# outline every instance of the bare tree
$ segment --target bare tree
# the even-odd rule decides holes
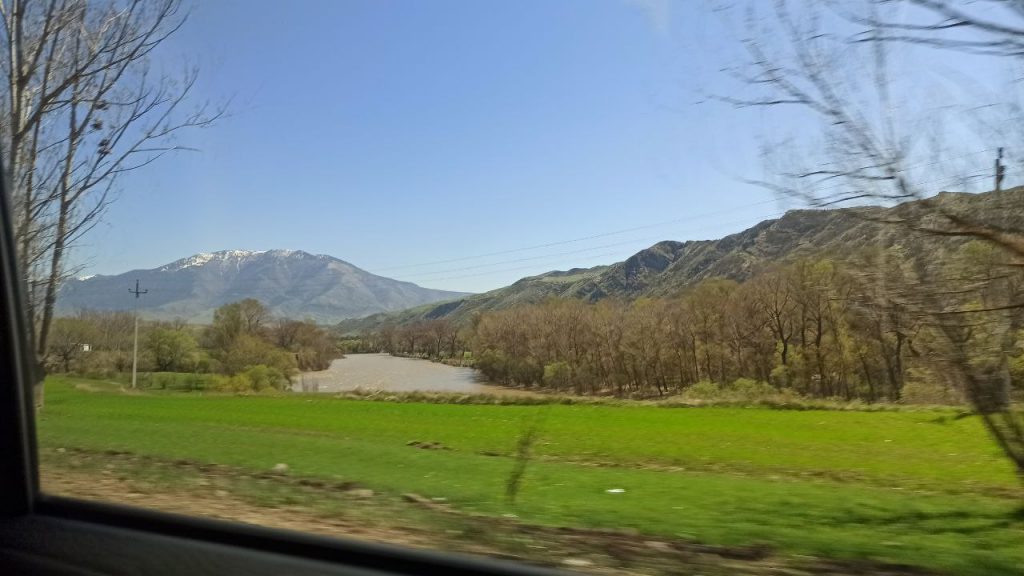
[[[829,0],[848,20],[864,25],[867,30],[856,39],[860,41],[901,42],[988,56],[1024,57],[1024,3],[1020,0],[986,0],[971,2],[944,0],[890,0],[890,4],[917,10],[913,20],[902,19],[884,15],[874,9],[865,14],[841,10],[843,5],[833,0]]]
[[[34,324],[35,349],[40,360],[46,354],[58,291],[63,280],[73,272],[68,266],[68,250],[97,223],[114,197],[120,175],[149,164],[170,151],[184,149],[174,138],[181,130],[208,126],[223,113],[206,105],[189,106],[189,100],[197,79],[197,70],[190,66],[175,74],[154,70],[151,59],[154,51],[183,25],[186,19],[179,0],[0,0],[0,44],[3,50],[0,67],[6,82],[0,97],[0,143],[8,171],[10,194],[15,213],[15,239],[28,290],[29,311]]]
[[[1020,191],[995,195],[992,201],[1005,207],[985,213],[1003,215],[984,219],[964,209],[955,196],[933,194],[954,182],[967,183],[979,176],[1002,182],[985,163],[982,171],[958,170],[949,143],[971,133],[993,158],[1003,145],[1024,147],[1024,141],[992,143],[982,124],[946,127],[936,109],[922,110],[920,91],[912,97],[906,83],[894,82],[893,52],[900,47],[916,50],[942,49],[1005,59],[1008,64],[1019,64],[1024,55],[1024,3],[1015,1],[966,3],[940,0],[875,0],[857,3],[776,0],[769,15],[762,17],[755,1],[745,13],[744,62],[727,70],[738,83],[737,92],[716,97],[739,108],[794,108],[820,130],[816,136],[801,133],[795,140],[810,143],[794,160],[768,156],[770,177],[754,182],[775,192],[820,208],[850,202],[890,204],[910,200],[917,201],[881,218],[882,212],[864,208],[860,215],[900,226],[925,237],[975,239],[999,248],[1001,279],[1017,278],[1024,263],[1024,233],[1013,215],[1019,211]],[[958,382],[1024,481],[1024,416],[1010,404],[1007,359],[1024,302],[1014,290],[992,290],[995,277],[965,270],[954,271],[923,254],[914,261],[916,282],[884,288],[932,329],[934,356]],[[985,104],[1003,114],[1002,123],[1019,122],[1019,106],[1004,99]],[[961,102],[951,108],[957,117],[973,119]],[[948,177],[941,185],[934,177],[945,170]]]

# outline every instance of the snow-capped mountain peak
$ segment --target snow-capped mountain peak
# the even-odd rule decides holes
[[[312,318],[324,322],[335,322],[342,319],[395,310],[460,297],[462,293],[433,290],[371,274],[351,264],[328,255],[315,255],[299,250],[274,249],[270,250],[226,250],[194,254],[154,269],[142,269],[111,276],[100,276],[67,283],[62,289],[58,299],[58,309],[62,314],[85,308],[104,310],[129,309],[137,305],[144,316],[167,319],[184,318],[196,321],[209,321],[215,309],[223,304],[247,298],[256,298],[269,306],[273,313],[292,318]],[[137,302],[128,299],[126,288],[137,280],[149,292]]]
[[[178,260],[160,268],[160,271],[171,271],[194,267],[203,266],[212,263],[218,263],[235,262],[262,255],[269,251],[231,250],[223,250],[215,252],[207,252],[199,253],[189,257]]]

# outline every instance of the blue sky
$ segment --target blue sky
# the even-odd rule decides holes
[[[396,1],[388,0],[304,1],[292,3],[221,0],[197,3],[186,27],[163,49],[158,66],[177,66],[186,58],[203,68],[197,97],[217,102],[231,99],[230,116],[209,129],[183,135],[180,141],[200,151],[181,153],[123,178],[119,200],[76,252],[86,275],[157,266],[200,251],[286,248],[333,255],[373,272],[437,288],[482,292],[542,271],[615,262],[657,241],[721,237],[778,214],[786,207],[766,191],[740,182],[762,174],[754,133],[766,126],[763,111],[738,111],[720,104],[697,103],[702,91],[715,92],[733,42],[722,22],[708,14],[704,2],[653,0]]]

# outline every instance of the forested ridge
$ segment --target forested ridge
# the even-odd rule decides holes
[[[999,406],[1017,393],[1024,376],[1019,337],[1024,324],[1018,304],[1024,300],[1024,277],[1010,255],[991,244],[956,236],[918,235],[885,222],[884,216],[915,210],[914,202],[899,207],[827,211],[824,219],[843,232],[813,246],[829,248],[812,255],[801,238],[822,238],[832,233],[819,229],[820,219],[805,219],[801,234],[774,243],[775,258],[754,258],[753,242],[763,256],[767,252],[765,237],[782,235],[768,221],[745,233],[747,239],[731,238],[702,246],[707,258],[700,264],[681,259],[644,268],[634,260],[652,261],[650,250],[606,269],[647,287],[638,298],[627,292],[595,299],[554,294],[514,304],[436,317],[390,318],[361,331],[356,348],[472,364],[490,379],[504,384],[570,394],[649,398],[701,390],[701,397],[729,387],[755,393],[790,392],[804,397],[896,402],[963,403],[964,388],[946,376],[936,317],[922,312],[938,302],[922,300],[922,285],[945,285],[939,303],[951,317],[970,311],[995,311],[978,315],[978,326],[964,334],[980,359],[994,349],[1010,350],[1011,389],[994,391]],[[976,212],[1004,210],[1004,219],[1017,217],[1008,207],[1022,196],[1020,189],[1000,194],[948,195],[940,201]],[[707,254],[723,252],[734,264],[747,254],[744,265],[732,265],[733,274],[708,275],[726,265]],[[702,271],[703,277],[687,282],[676,267]],[[667,288],[667,275],[676,275],[676,290]],[[787,230],[802,228],[792,221]]]
[[[586,269],[578,268],[526,277],[506,287],[450,301],[344,321],[338,325],[339,332],[354,334],[389,324],[399,324],[445,318],[464,325],[475,313],[505,309],[526,304],[537,304],[549,298],[569,298],[592,302],[608,299],[632,300],[643,297],[676,297],[701,281],[722,277],[742,283],[768,266],[802,258],[827,258],[841,263],[866,252],[878,249],[892,250],[906,261],[924,254],[938,263],[957,251],[969,239],[959,236],[937,236],[892,224],[899,221],[920,220],[924,225],[939,219],[930,203],[913,201],[886,208],[871,206],[810,210],[792,210],[777,218],[765,220],[743,231],[713,240],[661,241],[618,263]],[[1009,227],[1024,226],[1019,208],[1024,202],[1024,187],[977,194],[959,193],[941,193],[928,202],[958,213],[969,214],[980,221],[999,221]]]
[[[695,390],[714,394],[714,387],[757,393],[785,391],[808,397],[855,399],[867,401],[952,402],[963,400],[954,382],[946,379],[935,345],[935,326],[915,308],[914,293],[922,277],[899,247],[861,251],[842,262],[824,258],[802,258],[791,262],[767,265],[743,282],[722,278],[705,279],[674,297],[602,300],[595,303],[560,297],[497,311],[477,312],[462,326],[444,318],[381,326],[360,336],[361,349],[430,357],[472,364],[492,380],[506,385],[576,394],[655,397]],[[982,309],[997,301],[1021,301],[1024,275],[1004,271],[1001,252],[981,242],[968,242],[928,273],[986,279],[987,291],[964,298],[950,297],[948,304]],[[1018,344],[1010,364],[1014,389],[1019,388],[1024,372]],[[1020,330],[1020,313],[1010,309],[994,320]],[[972,335],[980,351],[988,344],[985,330]]]

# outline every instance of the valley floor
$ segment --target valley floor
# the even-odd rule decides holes
[[[1023,573],[1024,492],[976,419],[948,411],[887,412],[789,411],[752,408],[663,408],[647,406],[508,406],[378,402],[293,395],[271,397],[159,393],[128,394],[102,382],[56,378],[48,383],[47,405],[38,418],[42,484],[48,492],[319,533],[502,557],[587,571],[646,574],[960,574]],[[504,494],[520,436],[534,425],[539,435],[514,504]]]

